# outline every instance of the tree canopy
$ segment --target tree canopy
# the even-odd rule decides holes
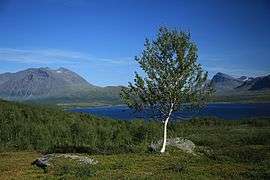
[[[197,61],[198,57],[197,52],[198,50],[196,44],[191,39],[190,33],[184,32],[185,31],[170,30],[165,27],[161,27],[157,35],[156,39],[151,41],[147,39],[146,40],[143,51],[140,57],[135,57],[135,59],[145,73],[145,78],[135,72],[134,84],[129,83],[128,87],[124,88],[121,93],[121,97],[128,106],[135,109],[136,111],[140,111],[146,108],[151,109],[154,116],[158,115],[164,123],[164,135],[161,153],[165,152],[167,133],[167,124],[174,111],[178,111],[188,107],[199,107],[205,104],[207,98],[211,93],[211,88],[206,84],[207,76],[207,72],[205,72]]]
[[[128,87],[123,89],[121,95],[122,98],[127,105],[139,111],[145,108],[151,108],[156,112],[166,117],[171,108],[175,111],[180,110],[188,105],[195,106],[200,106],[204,104],[211,91],[210,87],[205,83],[207,79],[207,72],[203,71],[202,67],[197,61],[198,57],[197,53],[198,49],[195,43],[191,41],[191,34],[183,31],[171,30],[167,29],[169,28],[161,27],[157,35],[157,39],[152,41],[146,39],[143,52],[140,57],[134,57],[140,66],[145,73],[145,78],[135,72],[134,84],[129,83]]]

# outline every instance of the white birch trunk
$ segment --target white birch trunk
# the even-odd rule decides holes
[[[164,132],[163,143],[162,148],[160,152],[163,153],[165,152],[167,139],[167,125],[169,121],[173,108],[173,103],[172,105],[170,111],[164,123]]]

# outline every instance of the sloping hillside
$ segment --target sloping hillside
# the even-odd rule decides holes
[[[238,78],[222,73],[218,73],[211,79],[210,84],[213,88],[215,91],[210,101],[225,102],[269,102],[270,100],[270,75],[253,78],[253,77],[242,76]]]
[[[211,86],[215,89],[217,94],[225,93],[227,91],[231,91],[235,88],[241,85],[244,81],[241,79],[235,78],[226,74],[220,72],[213,76],[213,77],[210,83]]]
[[[152,122],[134,121],[130,122],[105,119],[79,114],[63,112],[54,108],[32,106],[4,101],[0,101],[0,179],[35,179],[39,178],[50,179],[88,179],[92,177],[99,179],[118,179],[123,177],[152,179],[238,179],[269,179],[270,135],[270,119],[250,119],[239,121],[225,121],[212,118],[201,118],[183,122],[169,123],[168,138],[183,137],[193,141],[196,146],[195,155],[168,146],[167,154],[161,155],[150,150],[149,146],[152,142],[162,139],[162,128],[160,122]],[[76,163],[70,159],[56,159],[46,172],[30,164],[37,158],[41,156],[40,152],[59,153],[87,153],[82,155],[91,157],[99,162],[95,166]]]
[[[106,87],[105,88],[92,85],[76,73],[64,68],[60,68],[55,70],[48,68],[32,68],[25,70],[14,73],[8,73],[0,74],[0,97],[7,100],[26,101],[33,101],[41,103],[55,103],[53,104],[62,103],[74,103],[83,102],[91,104],[114,104],[120,103],[120,99],[119,94],[122,87],[118,86]]]
[[[124,151],[129,152],[137,151],[142,147],[147,149],[146,141],[147,142],[161,137],[162,131],[161,124],[156,123],[132,122],[120,121],[107,119],[76,113],[68,113],[54,107],[36,106],[17,103],[0,100],[0,150],[12,149],[16,150],[20,149],[27,150],[56,151],[82,151],[92,153],[103,153],[120,152]],[[149,130],[141,132],[141,130],[146,128]]]

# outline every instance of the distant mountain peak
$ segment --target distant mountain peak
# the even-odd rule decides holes
[[[232,76],[224,73],[218,72],[218,74],[217,72],[215,76],[214,74],[214,77],[219,78],[232,79],[237,79]]]
[[[242,76],[238,78],[233,78],[235,77],[219,72],[215,75],[214,75],[210,83],[212,86],[216,91],[218,93],[224,94],[225,92],[229,91],[231,92],[236,90],[239,91],[250,91],[259,90],[270,89],[270,75],[253,78],[253,77]]]
[[[221,72],[217,72],[219,73],[217,73],[215,74],[219,76],[228,75],[226,74]]]
[[[69,69],[62,67],[61,67],[56,70],[58,71],[71,71]]]
[[[266,76],[259,77],[252,79],[254,80],[250,80],[250,81],[252,84],[252,86],[248,89],[251,90],[259,90],[270,89],[270,75],[268,75]]]
[[[55,96],[63,94],[69,94],[70,91],[76,91],[76,89],[88,88],[92,86],[87,81],[77,74],[65,68],[60,68],[55,70],[45,67],[41,67],[39,68],[31,68],[21,71],[14,73],[6,74],[0,74],[0,97],[7,97],[21,99],[34,98],[38,97],[38,98],[51,96]]]
[[[250,78],[246,76],[242,76],[238,78],[239,80],[244,81],[245,81],[249,79]]]
[[[243,83],[242,81],[229,75],[224,73],[219,72],[215,75],[214,75],[210,83],[211,86],[215,89],[217,93],[223,93],[225,91],[230,91],[239,86]]]

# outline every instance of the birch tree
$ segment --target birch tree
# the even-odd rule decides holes
[[[183,31],[171,30],[165,27],[161,27],[158,32],[157,38],[151,41],[147,38],[144,45],[144,49],[141,55],[135,58],[144,72],[143,77],[136,72],[135,73],[134,83],[129,83],[128,87],[122,88],[121,97],[126,104],[137,111],[141,111],[145,109],[151,109],[164,124],[163,143],[161,153],[165,152],[167,137],[167,126],[174,112],[188,107],[199,108],[203,106],[211,92],[211,90],[205,82],[207,79],[207,72],[205,72],[197,61],[198,57],[196,44],[192,41],[189,33]]]

